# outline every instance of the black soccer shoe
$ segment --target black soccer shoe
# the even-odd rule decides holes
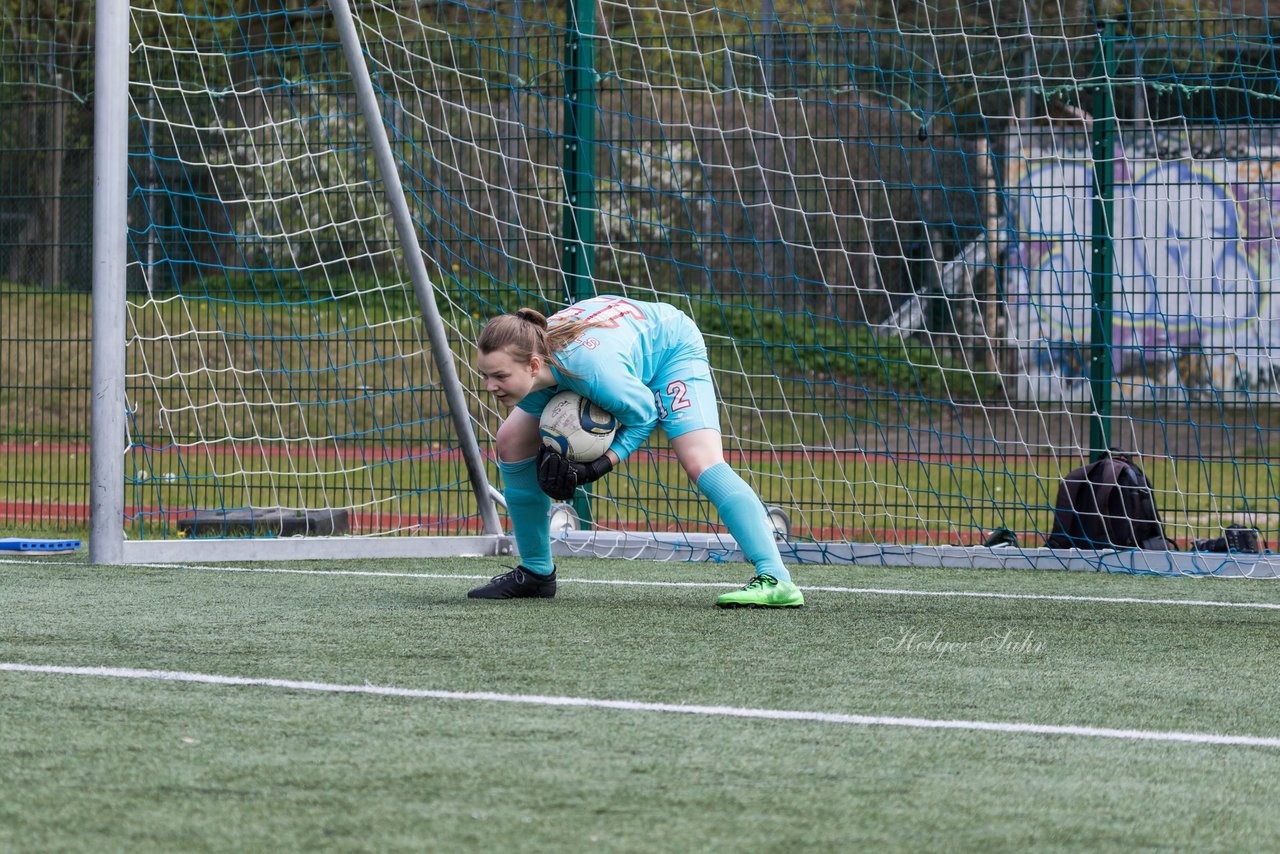
[[[486,584],[469,591],[468,598],[483,599],[536,598],[554,598],[556,590],[556,577],[554,569],[548,577],[535,574],[519,565],[509,572],[494,577]]]

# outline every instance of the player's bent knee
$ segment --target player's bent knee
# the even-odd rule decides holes
[[[536,419],[517,409],[500,426],[495,437],[495,450],[499,460],[506,462],[516,462],[537,456],[539,442],[538,423]]]
[[[682,465],[686,474],[692,483],[696,483],[703,473],[718,463],[714,462],[690,461],[686,462],[682,461]]]
[[[672,446],[681,465],[689,478],[694,482],[708,469],[725,461],[721,436],[716,430],[698,430],[672,439]]]

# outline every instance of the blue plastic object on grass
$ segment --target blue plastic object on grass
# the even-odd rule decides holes
[[[42,539],[20,538],[0,538],[0,550],[28,552],[42,552],[46,553],[75,551],[81,547],[81,541],[77,539]]]

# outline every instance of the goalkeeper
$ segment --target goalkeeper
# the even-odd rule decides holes
[[[496,448],[508,510],[522,565],[467,594],[472,598],[553,597],[557,588],[551,554],[549,514],[551,499],[570,500],[577,488],[601,478],[642,445],[657,425],[661,425],[682,468],[714,507],[755,570],[755,577],[744,587],[721,595],[715,603],[721,607],[799,607],[804,599],[783,564],[765,509],[752,487],[725,463],[715,392],[702,333],[688,316],[670,305],[600,295],[577,303],[550,318],[528,308],[490,319],[479,336],[476,366],[487,391],[511,411],[497,432]],[[555,392],[571,389],[612,414],[620,425],[613,443],[603,456],[586,464],[574,462],[540,443],[540,415]]]

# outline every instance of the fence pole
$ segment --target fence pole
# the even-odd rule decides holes
[[[562,224],[562,267],[567,297],[573,302],[596,294],[593,272],[596,217],[595,167],[596,143],[596,72],[594,60],[594,34],[596,14],[596,0],[569,0],[567,11],[564,69],[565,102],[563,119],[564,137],[564,182],[567,195]]]
[[[63,246],[62,217],[63,171],[66,143],[65,100],[62,84],[62,73],[57,73],[54,77],[56,83],[52,108],[52,121],[49,144],[49,153],[51,160],[49,176],[49,199],[48,264],[46,270],[46,286],[49,291],[55,291],[60,286],[63,276],[61,268]]]
[[[1090,273],[1091,299],[1091,340],[1090,381],[1092,404],[1090,432],[1091,455],[1094,460],[1104,456],[1111,445],[1112,386],[1113,378],[1112,341],[1112,309],[1115,272],[1114,255],[1114,163],[1116,127],[1113,96],[1115,21],[1106,20],[1099,23],[1099,41],[1092,76],[1093,99],[1092,106],[1093,120],[1091,129],[1093,198],[1092,209],[1092,247]]]
[[[595,296],[594,259],[596,216],[596,78],[594,40],[597,0],[570,0],[566,9],[567,14],[564,68],[565,102],[563,119],[564,137],[563,175],[567,196],[562,225],[562,268],[566,293],[571,302]],[[581,522],[590,523],[593,517],[588,488],[574,497],[573,506]]]

